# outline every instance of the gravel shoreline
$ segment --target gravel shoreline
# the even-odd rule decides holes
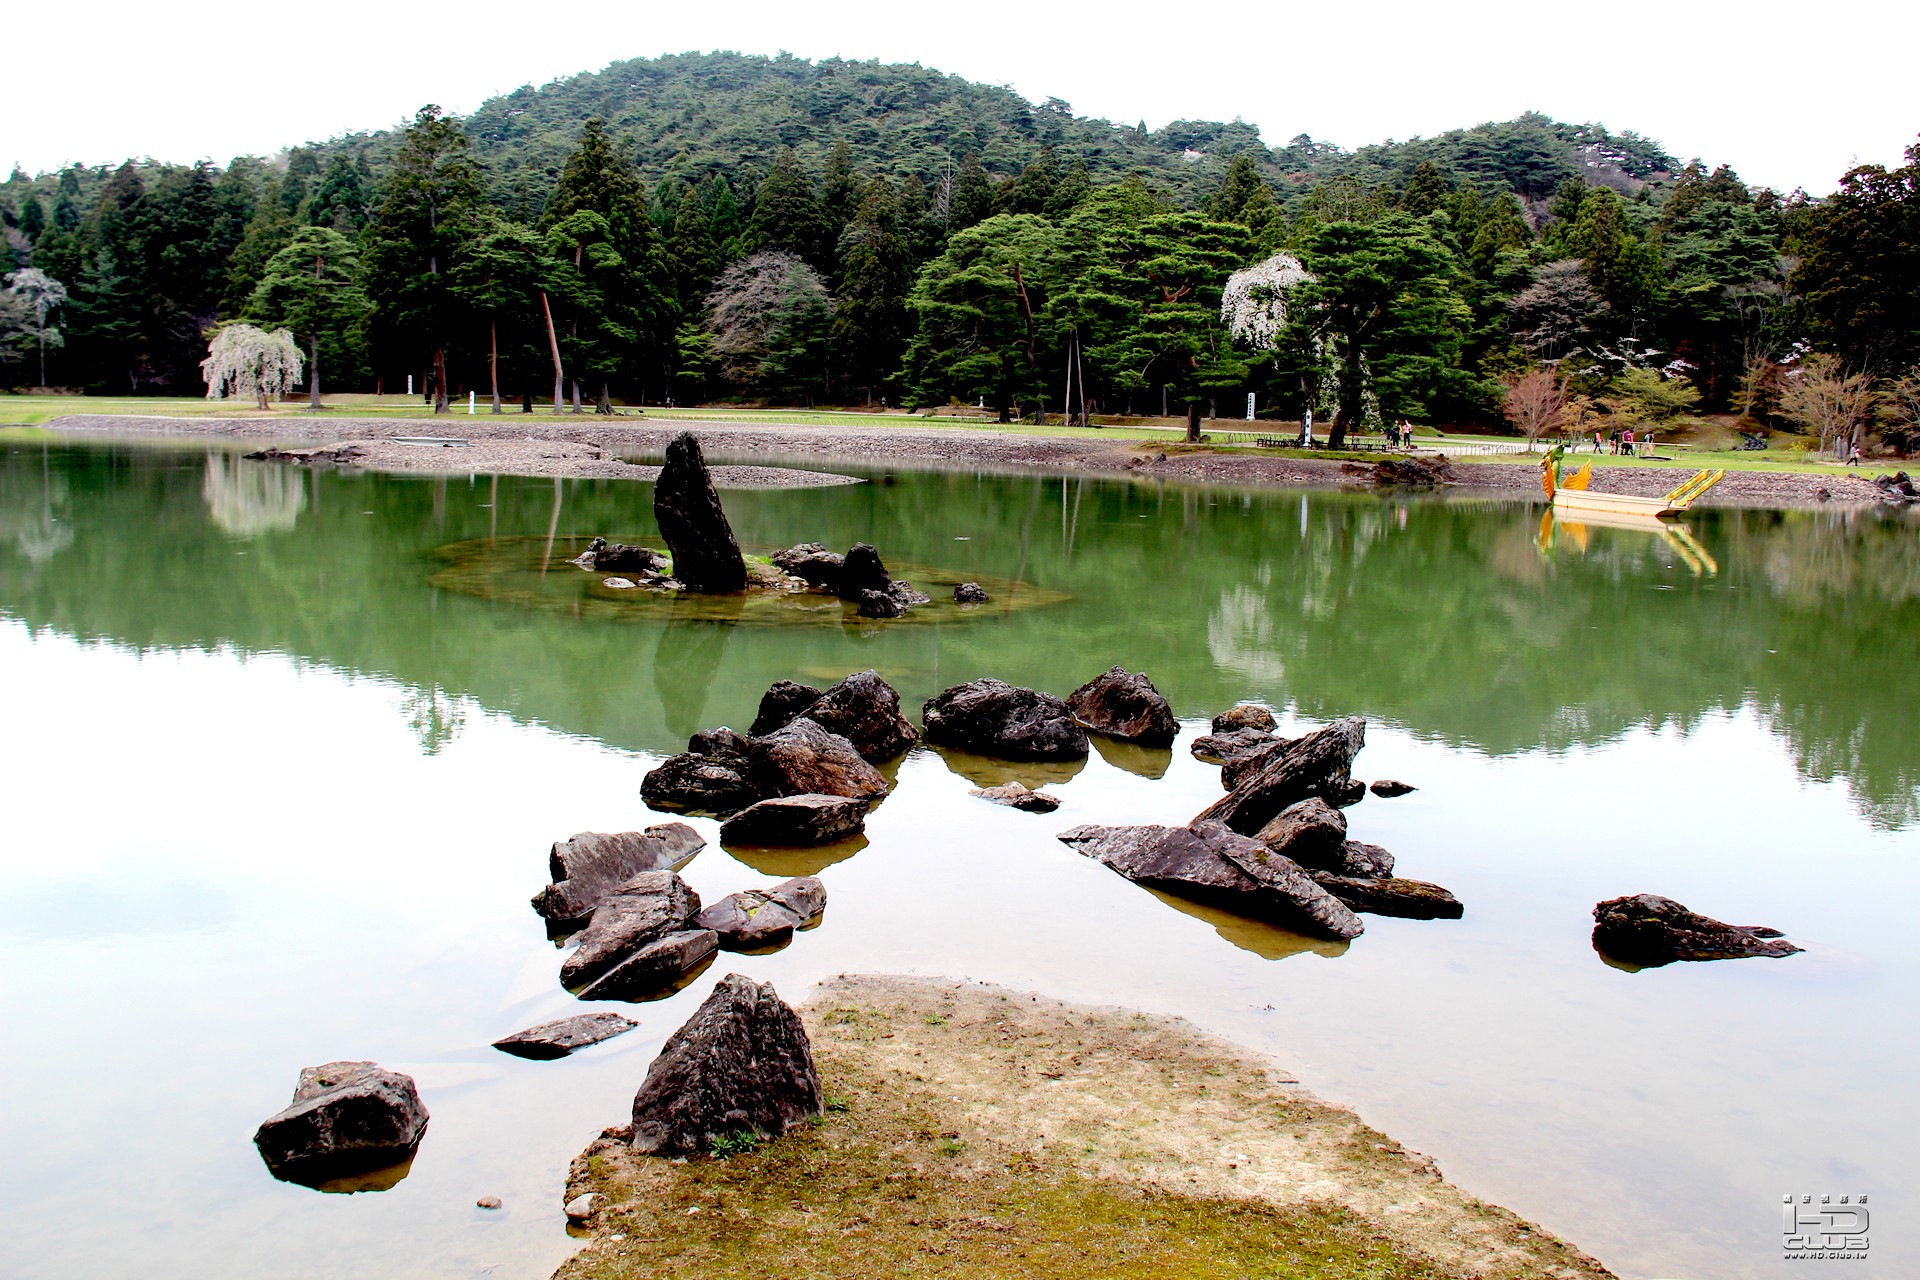
[[[722,462],[764,456],[873,467],[941,468],[955,464],[996,469],[1089,472],[1227,486],[1280,487],[1358,486],[1371,482],[1367,464],[1219,452],[1168,453],[1148,442],[1038,436],[975,429],[808,426],[649,419],[456,418],[441,421],[322,418],[203,419],[70,414],[45,424],[56,433],[102,437],[219,438],[294,446],[357,444],[366,454],[356,465],[383,470],[445,474],[491,473],[652,479],[653,469],[619,455],[660,456],[672,435],[692,429],[709,455]],[[1878,504],[1880,491],[1858,475],[1732,472],[1698,505],[1705,507],[1864,507]],[[1541,493],[1537,463],[1456,464],[1457,489],[1532,497]],[[1617,468],[1604,471],[1600,486],[1609,492],[1652,496],[1666,492],[1694,473],[1688,468]],[[773,487],[852,482],[855,478],[797,469],[755,468],[784,475],[734,476],[732,482]],[[465,447],[439,448],[393,443],[396,436],[451,435],[472,442]]]

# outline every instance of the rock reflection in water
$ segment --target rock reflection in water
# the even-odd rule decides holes
[[[1164,776],[1172,761],[1172,749],[1163,747],[1147,747],[1095,733],[1089,735],[1092,745],[1106,763],[1129,773],[1148,779],[1158,779]]]
[[[341,1176],[321,1178],[283,1169],[270,1170],[277,1179],[329,1194],[348,1194],[382,1192],[393,1189],[411,1173],[416,1153],[410,1153],[402,1162],[380,1168]]]
[[[1267,960],[1280,960],[1305,953],[1312,953],[1327,958],[1335,958],[1346,954],[1350,944],[1346,941],[1313,938],[1199,903],[1176,897],[1156,889],[1145,888],[1146,892],[1178,911],[1212,926],[1220,937],[1240,949]]]
[[[662,703],[668,729],[688,738],[702,729],[708,693],[745,604],[745,594],[737,593],[730,596],[707,596],[696,605],[672,600],[668,621],[657,643],[653,665],[653,681]]]
[[[1068,782],[1086,767],[1086,758],[1054,761],[1013,761],[970,753],[939,746],[929,746],[946,764],[953,773],[967,780],[976,787],[993,787],[1016,781],[1033,790]]]
[[[840,842],[809,848],[783,848],[736,846],[724,846],[727,853],[737,861],[761,874],[783,880],[806,875],[816,875],[826,868],[849,859],[866,848],[870,840],[863,834]]]
[[[271,463],[249,461],[227,453],[215,452],[207,454],[202,492],[214,524],[235,538],[252,538],[264,533],[292,531],[307,506],[306,475],[297,469]]]

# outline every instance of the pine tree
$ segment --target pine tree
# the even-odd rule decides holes
[[[1219,188],[1207,203],[1207,215],[1217,221],[1245,223],[1244,212],[1249,201],[1267,185],[1253,157],[1243,152],[1233,158]]]
[[[950,202],[949,234],[973,226],[991,215],[994,210],[994,195],[990,178],[974,153],[968,153],[963,159],[954,179]]]
[[[782,250],[796,254],[821,272],[832,269],[830,257],[822,262],[824,219],[811,179],[791,147],[781,147],[776,153],[773,164],[755,192],[750,224],[755,251]]]
[[[899,368],[910,331],[905,298],[913,282],[912,254],[901,230],[899,206],[892,188],[884,178],[875,178],[841,240],[841,259],[833,327],[834,340],[852,380],[870,391],[886,388]]]
[[[307,343],[309,404],[315,411],[321,407],[321,358],[324,349],[329,369],[352,363],[358,332],[369,308],[361,282],[359,254],[352,240],[330,227],[308,227],[299,232],[269,263],[247,306],[248,317],[284,327]]]
[[[312,225],[329,227],[347,233],[356,233],[365,226],[368,215],[368,182],[363,160],[357,163],[337,154],[329,162],[314,190],[308,209],[308,217]]]
[[[1431,161],[1421,161],[1411,172],[1401,196],[1399,209],[1416,217],[1424,217],[1440,209],[1454,188]]]
[[[446,347],[465,308],[452,289],[452,274],[477,237],[481,202],[480,176],[464,131],[436,105],[423,106],[405,132],[388,168],[385,197],[367,230],[365,258],[368,292],[373,301],[376,338],[402,350],[425,352],[430,356],[436,413],[447,409]]]

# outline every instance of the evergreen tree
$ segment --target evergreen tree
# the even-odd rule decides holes
[[[1220,222],[1245,222],[1244,215],[1247,204],[1267,186],[1252,155],[1243,152],[1233,158],[1219,188],[1207,203],[1206,210],[1209,217]]]
[[[268,262],[263,278],[248,301],[248,318],[265,322],[265,327],[284,327],[307,343],[309,403],[314,410],[321,408],[321,372],[323,351],[329,369],[350,368],[356,361],[361,327],[370,308],[361,284],[359,254],[352,240],[330,227],[308,227],[297,233],[289,244]]]
[[[698,194],[690,187],[680,193],[667,249],[673,280],[677,313],[681,320],[697,315],[720,267],[720,252],[713,235],[713,221]]]
[[[1452,185],[1432,162],[1423,160],[1410,173],[1399,204],[1401,210],[1413,216],[1422,217],[1441,209],[1453,189]]]
[[[994,213],[994,196],[991,180],[975,155],[970,152],[964,156],[954,177],[949,202],[949,234],[973,226]]]
[[[1091,174],[1083,156],[1075,155],[1054,189],[1043,212],[1047,217],[1057,222],[1066,218],[1086,200],[1094,188]]]
[[[866,185],[854,171],[850,145],[841,138],[832,146],[821,176],[818,202],[821,219],[822,249],[836,253],[842,233],[853,220],[866,194]]]
[[[892,188],[884,178],[875,178],[841,241],[841,260],[833,326],[834,340],[851,379],[870,393],[886,388],[901,364],[910,330],[906,296],[914,281],[911,252],[901,230],[899,208]]]
[[[953,396],[991,399],[1002,421],[1010,421],[1014,404],[1038,402],[1051,371],[1051,353],[1041,348],[1049,294],[1059,280],[1063,245],[1059,230],[1044,219],[1028,215],[1002,215],[954,232],[943,252],[922,269],[908,302],[917,326],[907,354],[907,376],[914,401],[919,405],[945,404]]]
[[[465,132],[436,105],[423,106],[403,135],[388,169],[385,196],[367,230],[365,258],[368,293],[372,299],[376,340],[409,354],[420,352],[430,356],[435,412],[445,412],[449,395],[445,352],[465,309],[452,289],[452,275],[478,235],[481,200],[480,176]]]
[[[773,164],[755,192],[750,223],[753,242],[757,251],[779,250],[797,254],[817,270],[831,269],[831,260],[822,261],[825,220],[815,195],[814,184],[791,147],[781,147],[776,153]]]
[[[552,364],[554,412],[560,412],[564,390],[564,371],[553,351],[555,342],[546,329],[557,265],[541,235],[490,210],[484,215],[472,252],[463,258],[454,284],[464,301],[486,320],[491,411],[501,413],[501,359],[505,356],[511,374],[518,374],[523,389],[536,385],[535,371]]]
[[[311,225],[328,227],[350,234],[359,232],[367,223],[369,181],[364,162],[349,160],[345,155],[335,155],[330,159],[313,192],[307,213]]]

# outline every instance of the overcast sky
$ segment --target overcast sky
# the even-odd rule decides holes
[[[437,5],[349,0],[313,5],[204,0],[194,6],[81,1],[24,5],[8,16],[7,107],[0,119],[0,163],[37,171],[144,155],[164,160],[226,159],[399,121],[428,100],[465,112],[493,94],[644,55],[713,49],[920,63],[971,79],[1010,86],[1034,101],[1056,94],[1081,113],[1157,127],[1174,118],[1246,119],[1275,144],[1302,132],[1349,147],[1513,116],[1530,109],[1652,136],[1679,157],[1731,164],[1749,182],[1825,194],[1853,162],[1896,164],[1920,131],[1920,94],[1909,74],[1920,31],[1920,5],[1904,2],[1611,3],[1544,6],[1474,0],[1301,5],[1233,0],[1183,6],[976,1],[969,3],[647,3],[643,0],[555,0]]]

